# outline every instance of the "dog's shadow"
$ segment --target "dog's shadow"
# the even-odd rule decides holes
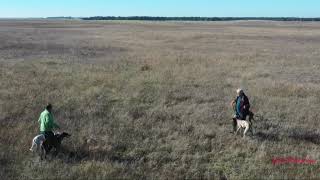
[[[119,148],[118,150],[114,149],[114,151],[98,150],[90,151],[83,149],[80,148],[75,151],[71,151],[69,148],[65,147],[58,154],[55,158],[65,162],[66,163],[77,163],[88,160],[103,161],[107,160],[122,163],[131,163],[137,160],[135,157],[123,156],[119,152]]]
[[[258,139],[260,141],[271,141],[276,142],[280,141],[279,135],[276,133],[270,133],[260,132],[256,132],[254,135],[254,137]]]

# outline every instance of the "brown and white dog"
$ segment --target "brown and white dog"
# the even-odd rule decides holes
[[[237,124],[237,129],[235,133],[236,135],[241,128],[244,128],[243,136],[244,138],[248,130],[251,129],[251,132],[252,134],[252,130],[250,126],[250,123],[249,122],[245,120],[240,120],[238,119],[236,120]]]

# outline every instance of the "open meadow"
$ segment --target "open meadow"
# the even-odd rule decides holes
[[[299,179],[320,178],[320,23],[310,22],[235,21],[225,22],[156,22],[134,21],[28,20],[0,20],[0,179],[202,179]],[[39,133],[38,117],[48,102],[53,103],[53,114],[62,131],[69,132],[72,136],[64,141],[62,152],[55,157],[49,156],[47,160],[41,161],[29,151],[33,137]],[[245,138],[231,134],[233,109],[229,105],[236,96],[236,90],[239,86],[244,89],[251,103],[251,110],[255,113],[254,136],[249,135]],[[316,160],[314,164],[302,164],[296,163],[274,164],[271,159],[287,157]]]

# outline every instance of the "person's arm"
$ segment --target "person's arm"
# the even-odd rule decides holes
[[[53,127],[51,126],[51,122],[50,119],[49,114],[45,114],[43,118],[44,123],[45,127],[44,125],[45,129],[45,131],[48,131],[48,127],[49,128]]]
[[[235,108],[237,102],[237,98],[235,98],[235,99],[231,101],[230,105],[234,108]]]
[[[235,100],[232,100],[230,104],[231,107],[235,107],[234,106],[236,102]]]
[[[236,100],[232,100],[230,104],[230,105],[235,112],[236,110]]]
[[[46,117],[46,122],[47,122],[49,127],[52,128],[58,128],[59,129],[60,128],[59,125],[56,124],[52,116],[52,115],[47,114]]]
[[[244,99],[244,109],[247,110],[251,107],[250,106],[249,100],[247,96],[245,96]]]

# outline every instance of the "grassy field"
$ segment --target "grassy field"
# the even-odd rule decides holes
[[[4,179],[199,179],[294,179],[320,178],[320,137],[319,122],[320,110],[320,23],[292,22],[245,21],[225,22],[164,22],[90,21],[0,20],[0,176]],[[72,137],[63,142],[63,151],[57,156],[41,162],[29,150],[32,138],[37,134],[39,126],[37,121],[40,113],[48,102],[52,102],[54,117],[63,130],[70,133]],[[257,115],[254,124],[254,135],[244,138],[229,133],[232,129],[231,120],[233,111],[229,104],[236,96],[235,89],[242,87],[250,99],[252,110]],[[317,160],[316,164],[272,164],[272,158],[289,157]]]

